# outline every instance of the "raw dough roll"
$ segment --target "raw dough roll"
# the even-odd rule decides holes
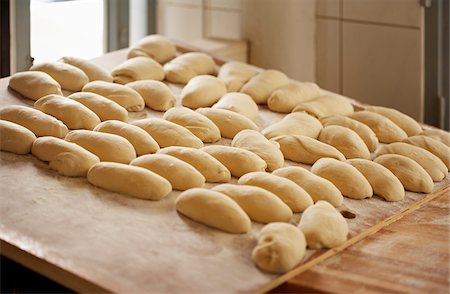
[[[420,134],[423,131],[419,123],[409,116],[395,109],[386,107],[378,106],[366,106],[365,109],[379,114],[385,116],[393,122],[402,129],[408,136],[412,136]]]
[[[90,82],[83,87],[82,91],[95,93],[105,97],[117,103],[129,111],[140,111],[144,109],[145,104],[144,100],[139,93],[129,87],[123,85],[105,82],[103,81],[93,81],[95,82]]]
[[[39,71],[44,72],[48,74],[60,84],[62,88],[71,91],[80,91],[83,87],[83,86],[89,82],[88,76],[80,69],[76,67],[66,63],[60,62],[44,62],[33,65],[30,69],[30,71]]]
[[[273,111],[283,113],[288,113],[292,111],[297,105],[303,102],[308,101],[320,96],[322,93],[321,89],[319,88],[317,84],[308,82],[290,82],[290,83],[276,89],[270,96],[267,101],[268,108]]]
[[[396,154],[386,154],[378,157],[374,159],[374,162],[378,163],[389,169],[400,181],[405,189],[414,192],[431,193],[433,189],[433,181],[432,179],[422,166],[421,166],[415,161],[405,156]]]
[[[389,143],[401,141],[407,138],[407,135],[402,129],[389,119],[379,114],[373,112],[367,111],[359,111],[349,115],[349,117],[365,124],[371,128],[374,132],[378,138],[380,142],[385,143]]]
[[[279,121],[265,128],[261,132],[266,138],[271,139],[278,136],[287,135],[302,135],[310,137],[317,139],[322,128],[322,126],[319,120],[312,116],[302,112],[295,113],[291,113],[287,115]]]
[[[370,152],[367,147],[367,146],[358,134],[354,131],[348,128],[337,125],[331,125],[323,128],[317,140],[330,145],[334,147],[338,150],[347,158],[359,158],[370,159]]]
[[[230,61],[221,66],[218,73],[218,78],[224,81],[227,87],[228,92],[238,92],[247,81],[257,74],[257,70],[252,66],[248,64],[242,62],[236,61]]]
[[[224,82],[216,77],[208,75],[200,75],[191,79],[187,84],[182,90],[180,95],[181,103],[183,106],[195,109],[202,107],[207,107],[211,106],[218,101],[221,97],[227,93],[226,86]]]
[[[175,57],[176,53],[176,45],[167,38],[161,35],[154,34],[145,37],[140,40],[134,45],[132,47],[128,53],[127,58],[131,58],[139,56],[143,56],[152,58],[158,62],[162,64]]]
[[[99,117],[101,121],[112,120],[117,120],[125,122],[129,121],[128,120],[128,113],[126,109],[115,102],[100,95],[94,93],[86,92],[79,92],[71,94],[68,98],[72,99],[82,104],[88,108],[92,111]]]
[[[216,70],[216,65],[212,57],[204,53],[200,52],[189,52],[178,56],[163,66],[166,74],[166,80],[173,83],[178,83],[185,84],[189,82],[194,77],[199,75],[203,75],[214,74]]]
[[[87,179],[92,185],[111,191],[147,200],[159,200],[165,197],[171,192],[172,188],[168,180],[148,170],[143,168],[120,163],[110,162],[102,162],[94,165],[88,172]]]
[[[226,94],[216,103],[211,107],[214,109],[223,109],[228,110],[239,113],[247,117],[252,120],[254,120],[257,118],[259,110],[257,105],[249,95],[242,93],[232,92]]]
[[[87,174],[89,169],[95,164],[99,162],[99,158],[95,155],[76,144],[68,142],[58,138],[52,137],[40,137],[35,140],[31,149],[32,154],[40,160],[49,162],[49,166],[52,170],[56,170],[59,174],[70,177],[85,177]]]
[[[212,143],[221,140],[221,134],[219,128],[209,119],[203,115],[188,108],[184,107],[176,107],[171,109],[170,109],[164,114],[163,118],[166,120],[184,127],[187,129],[204,142]]]
[[[228,182],[230,181],[231,177],[230,171],[219,161],[209,154],[201,150],[193,148],[187,147],[172,146],[170,147],[163,148],[158,151],[158,154],[166,154],[177,158],[191,165],[195,168],[205,177],[206,181],[211,183]]]
[[[403,186],[399,179],[388,169],[382,165],[372,161],[364,159],[348,159],[347,162],[360,171],[369,182],[375,194],[383,198],[387,201],[400,201],[404,199],[405,193]]]
[[[437,129],[427,129],[429,130],[425,130],[419,135],[423,135],[429,137],[430,137],[441,142],[450,147],[450,133],[443,130]]]
[[[247,215],[237,203],[224,194],[211,190],[199,188],[193,188],[180,194],[175,203],[176,209],[178,212],[190,218],[195,221],[214,228],[227,232],[236,234],[249,232],[251,228],[251,221]]]
[[[284,158],[278,143],[270,141],[260,133],[254,130],[243,130],[234,137],[232,141],[231,146],[240,148],[248,150],[254,153],[260,157],[266,162],[268,171],[272,171],[283,166],[284,162]]]
[[[289,222],[293,216],[291,209],[274,194],[264,189],[254,186],[227,184],[222,184],[212,188],[212,190],[223,193],[235,201],[247,214],[253,221],[262,223],[279,222]]]
[[[257,155],[250,151],[240,148],[218,145],[212,145],[201,148],[201,150],[205,151],[211,155],[223,164],[231,173],[231,175],[238,178],[245,174],[250,172],[261,171],[265,171],[267,166],[266,162]]]
[[[203,147],[203,142],[189,131],[185,128],[181,126],[166,120],[157,118],[148,118],[146,119],[138,120],[133,122],[132,124],[139,127],[143,129],[152,136],[161,148],[172,146],[183,146],[188,147],[199,148]]]
[[[41,98],[34,103],[35,108],[60,120],[70,129],[86,129],[91,130],[101,122],[99,117],[91,110],[82,104],[74,100],[59,95],[51,94],[52,95],[45,96]]]
[[[304,257],[306,249],[306,242],[303,233],[293,225],[284,223],[272,223],[263,227],[263,228],[259,234],[258,243],[252,252],[252,258],[254,263],[261,269],[268,272],[278,274],[284,273],[295,267]]]
[[[60,138],[64,138],[67,134],[68,130],[67,126],[59,120],[36,109],[24,106],[16,105],[10,105],[0,109],[0,119],[12,122],[20,125],[28,129],[34,133],[37,137],[44,136],[52,136]]]
[[[300,103],[291,112],[305,112],[316,117],[320,119],[321,118],[334,115],[348,115],[354,112],[353,106],[348,99],[342,96],[336,95],[323,95],[312,100]]]
[[[309,206],[313,205],[313,201],[309,194],[301,187],[293,182],[285,178],[268,173],[262,172],[252,172],[241,177],[238,181],[238,185],[247,185],[259,187],[273,193],[275,195],[279,198],[294,212],[302,212]]]
[[[286,167],[275,170],[272,174],[289,179],[298,185],[306,191],[310,196],[314,202],[321,200],[327,201],[336,207],[340,206],[343,202],[343,198],[342,194],[339,190],[334,184],[329,181],[310,172],[304,168],[291,166],[290,167]]]
[[[422,135],[416,135],[418,136],[413,136],[406,139],[403,142],[422,148],[432,153],[436,156],[446,165],[447,169],[450,169],[450,148],[440,141],[436,140],[431,137],[429,137]]]
[[[46,73],[37,71],[29,71],[23,72],[16,73],[12,75],[9,81],[9,87],[11,88],[25,97],[33,100],[37,100],[42,97],[51,94],[55,94],[62,95],[61,88],[58,82]]]
[[[347,222],[346,221],[339,211],[338,211],[331,205],[325,201],[318,201],[315,205],[308,208],[303,214],[298,227],[304,234],[308,247],[312,249],[329,248],[334,248],[339,246],[345,242],[349,231]]]
[[[264,70],[264,71],[253,77],[242,87],[240,91],[251,96],[254,101],[258,104],[266,104],[268,99],[274,90],[289,83],[288,77],[283,73],[277,70],[268,69],[270,70]]]
[[[158,81],[150,80],[143,80],[141,81],[137,81],[126,84],[126,86],[131,88],[140,94],[145,101],[145,105],[154,110],[159,111],[165,111],[176,106],[176,99],[172,92],[167,85],[162,82]]]
[[[26,154],[30,153],[31,147],[36,137],[33,132],[22,126],[18,124],[4,120],[0,120],[0,150],[5,151],[11,152],[17,154]]]
[[[155,140],[145,131],[141,128],[130,124],[115,120],[110,120],[101,123],[97,125],[94,131],[113,134],[123,137],[129,141],[133,146],[137,156],[140,156],[146,154],[151,154],[156,152],[159,150],[159,146]]]
[[[258,126],[252,121],[248,118],[238,113],[231,111],[223,109],[200,108],[196,110],[196,111],[210,119],[219,129],[222,137],[226,138],[233,139],[236,134],[243,130],[248,129],[255,130],[259,130]]]
[[[69,64],[78,68],[84,72],[87,76],[90,81],[101,80],[107,82],[113,82],[113,78],[107,70],[98,65],[91,61],[76,57],[71,56],[69,57],[65,56],[59,61]]]
[[[124,84],[139,80],[156,80],[161,81],[164,79],[165,75],[163,68],[160,64],[151,58],[147,57],[139,56],[141,57],[135,57],[127,60],[117,66],[112,70],[111,74],[115,83]]]
[[[338,150],[334,147],[325,143],[323,143],[315,139],[306,136],[296,135],[289,135],[287,136],[281,136],[273,138],[270,140],[278,143],[285,159],[290,160],[296,162],[308,164],[312,164],[321,158],[326,157],[334,158],[340,160],[345,160],[345,156]]]
[[[194,167],[187,163],[172,156],[161,154],[153,154],[149,155],[144,155],[133,160],[130,165],[142,167],[147,169],[167,179],[171,184],[173,189],[183,191],[191,188],[202,187],[205,182],[205,179],[201,173],[197,171]]]
[[[126,139],[118,135],[84,130],[76,130],[68,133],[64,140],[77,144],[96,155],[100,158],[100,161],[108,161],[128,164],[134,159],[136,158],[136,154],[133,145]]]

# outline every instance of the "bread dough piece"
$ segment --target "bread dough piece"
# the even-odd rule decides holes
[[[416,135],[418,136],[413,136],[406,139],[403,142],[422,148],[432,153],[436,156],[446,165],[447,169],[450,169],[450,148],[440,141],[423,135]]]
[[[267,166],[266,162],[254,153],[245,149],[234,147],[219,145],[212,145],[201,148],[201,150],[205,151],[211,155],[223,164],[231,173],[231,175],[238,178],[245,174],[250,172],[261,171],[265,171]]]
[[[59,83],[62,88],[71,91],[80,91],[84,85],[88,83],[89,79],[87,75],[80,69],[76,67],[66,63],[60,62],[44,62],[33,65],[30,69],[30,71],[39,71],[44,72],[51,76],[55,80]]]
[[[211,107],[214,109],[223,109],[228,110],[239,113],[247,117],[252,120],[255,120],[258,116],[259,111],[257,105],[249,95],[243,93],[231,92],[233,93],[228,93],[223,96],[220,100]]]
[[[354,167],[363,174],[370,184],[375,194],[383,198],[387,201],[400,201],[404,199],[405,193],[403,186],[399,179],[388,169],[382,165],[377,163],[370,160],[362,159],[350,159],[346,162]]]
[[[254,186],[227,184],[222,184],[212,188],[212,190],[223,193],[235,201],[247,214],[252,221],[263,223],[278,222],[289,222],[293,216],[291,209],[274,194],[264,189]]]
[[[30,153],[31,147],[36,137],[31,131],[24,127],[18,124],[4,120],[0,120],[0,150],[5,151],[11,152],[17,154],[26,154]]]
[[[379,156],[383,154],[397,154],[405,156],[412,159],[424,168],[434,181],[439,181],[445,178],[448,173],[448,170],[445,164],[436,156],[432,153],[422,148],[402,142],[391,143],[391,144],[382,146],[381,148],[376,151],[375,156]]]
[[[288,113],[292,111],[297,105],[303,102],[308,101],[320,96],[322,93],[321,89],[319,88],[317,84],[308,82],[290,82],[290,83],[276,89],[270,96],[267,101],[268,108],[273,111],[283,113]]]
[[[0,119],[12,122],[20,125],[28,129],[34,133],[37,137],[44,136],[52,136],[60,138],[64,138],[67,134],[68,130],[67,126],[59,120],[36,109],[24,106],[18,105],[10,105],[0,109]]]
[[[187,147],[172,146],[170,147],[163,148],[158,151],[158,154],[166,154],[177,158],[191,165],[199,171],[205,178],[207,182],[214,183],[229,182],[231,178],[231,174],[229,170],[219,161],[209,154],[201,150],[193,148]]]
[[[303,214],[298,227],[304,234],[308,247],[312,249],[329,248],[334,248],[340,246],[347,240],[347,236],[349,232],[348,225],[344,217],[331,205],[325,201],[318,201],[315,205],[308,208]]]
[[[128,164],[134,159],[136,158],[136,154],[132,144],[126,139],[118,135],[84,130],[76,130],[68,133],[64,140],[77,144],[96,155],[100,158],[100,161],[108,161]]]
[[[287,135],[302,135],[310,137],[317,139],[322,128],[320,121],[314,117],[305,113],[299,112],[291,113],[287,115],[281,120],[267,127],[261,132],[266,138],[270,139],[278,136]]]
[[[419,123],[409,116],[395,109],[387,107],[377,106],[365,106],[366,110],[374,112],[386,117],[389,119],[402,129],[408,136],[412,136],[420,134],[423,131]]]
[[[363,123],[345,116],[339,115],[331,116],[323,118],[320,121],[324,127],[332,125],[337,125],[348,128],[356,132],[361,138],[364,142],[368,148],[369,152],[374,152],[378,145],[378,139],[375,133],[368,126]]]
[[[47,137],[43,137],[37,138],[34,142],[31,149],[31,153],[40,160],[49,162],[49,166],[52,170],[56,170],[59,174],[70,177],[85,177],[87,174],[89,169],[95,164],[99,162],[99,158],[90,152],[76,144],[68,142],[58,138],[45,136]]]
[[[183,106],[195,109],[202,107],[207,107],[211,106],[218,101],[221,97],[227,93],[226,86],[224,82],[216,77],[208,75],[200,75],[191,79],[187,84],[182,90],[180,95],[181,103]]]
[[[253,172],[243,175],[238,181],[238,185],[247,185],[259,187],[273,193],[275,195],[279,198],[294,212],[302,212],[309,206],[313,205],[313,201],[311,197],[303,188],[291,181],[285,178],[268,173],[262,172]]]
[[[370,152],[367,147],[367,146],[358,134],[352,130],[348,128],[337,125],[329,125],[331,126],[324,127],[319,135],[318,140],[322,142],[330,145],[334,147],[340,151],[346,158],[359,158],[370,159]]]
[[[111,191],[116,192],[138,198],[149,200],[159,200],[165,197],[171,192],[172,188],[168,180],[144,168],[113,162],[101,162],[95,165],[88,171],[87,179],[92,185]]]
[[[315,99],[298,104],[291,112],[305,112],[318,118],[328,117],[334,115],[348,115],[354,112],[353,106],[348,99],[342,96],[336,95],[325,95],[315,98]]]
[[[13,74],[9,80],[9,87],[11,88],[26,98],[33,100],[37,100],[42,97],[47,95],[54,94],[62,95],[61,87],[58,82],[46,73],[37,71],[28,71],[26,72],[21,72]]]
[[[389,119],[377,113],[364,110],[366,111],[361,111],[355,112],[348,117],[352,118],[365,124],[371,128],[378,138],[380,142],[385,143],[389,143],[401,141],[407,138],[407,135],[402,129]]]
[[[233,139],[235,135],[241,131],[246,129],[255,130],[259,130],[258,126],[252,121],[248,118],[238,113],[231,111],[223,109],[204,108],[200,108],[196,110],[196,111],[210,119],[219,129],[222,137],[226,138]]]
[[[258,104],[266,104],[268,99],[272,93],[276,89],[289,83],[288,77],[283,73],[277,70],[268,69],[270,70],[264,70],[264,71],[253,77],[242,87],[240,91],[251,96],[254,101]]]
[[[203,142],[189,131],[185,128],[179,125],[163,119],[155,118],[148,118],[146,119],[138,120],[133,122],[132,124],[139,127],[143,129],[152,136],[161,148],[172,146],[183,146],[188,147],[199,148],[203,147]]]
[[[257,74],[257,70],[252,66],[246,63],[241,62],[237,61],[230,61],[221,66],[218,73],[218,78],[224,81],[227,87],[228,92],[238,92],[247,81]]]
[[[60,120],[70,129],[86,129],[91,130],[101,122],[99,117],[91,110],[82,104],[74,100],[59,95],[51,94],[52,95],[45,96],[41,98],[34,103],[35,108]]]
[[[345,156],[338,150],[335,147],[306,136],[296,135],[290,135],[286,136],[282,136],[276,137],[270,140],[276,142],[280,145],[280,149],[283,154],[285,159],[290,160],[296,162],[308,164],[312,164],[321,158],[326,157],[334,158],[340,160],[345,160]]]
[[[129,87],[123,85],[105,82],[103,81],[95,81],[87,84],[83,87],[82,91],[95,93],[105,97],[117,103],[129,111],[140,111],[144,109],[145,104],[144,100],[139,93]]]
[[[161,81],[164,79],[165,75],[163,68],[160,64],[151,58],[147,57],[139,56],[141,57],[135,57],[127,60],[117,66],[112,70],[111,74],[115,83],[124,84],[139,80],[156,80]]]
[[[110,120],[101,123],[97,125],[94,131],[113,134],[123,137],[129,141],[133,146],[135,150],[137,157],[145,154],[153,154],[159,150],[159,146],[155,140],[145,131],[141,128],[130,124],[115,120]]]
[[[184,127],[187,129],[204,142],[212,143],[220,140],[221,136],[219,128],[209,119],[203,115],[188,108],[184,107],[177,107],[170,109],[165,113],[163,117],[164,119]]]
[[[159,111],[165,111],[176,106],[176,99],[172,92],[167,85],[162,82],[158,81],[150,80],[143,80],[141,81],[137,81],[126,84],[126,86],[131,88],[140,94],[144,100],[146,106],[154,110]]]
[[[78,68],[84,72],[87,76],[90,82],[91,81],[99,80],[107,82],[113,82],[113,78],[107,70],[98,65],[91,61],[76,57],[71,56],[69,57],[66,56],[61,59],[61,62],[69,64]]]
[[[272,171],[283,166],[284,162],[284,158],[278,143],[270,141],[257,131],[253,130],[243,130],[236,135],[233,139],[231,146],[240,148],[248,150],[254,153],[260,157],[266,162],[268,171]]]
[[[117,120],[125,122],[129,121],[128,120],[128,113],[126,109],[115,102],[100,95],[94,93],[86,92],[79,92],[71,94],[68,98],[72,99],[82,104],[88,108],[92,111],[99,117],[101,121],[112,120]]]
[[[374,163],[375,162],[382,165],[391,171],[400,181],[405,189],[414,192],[431,193],[433,189],[433,181],[432,179],[422,166],[421,166],[415,161],[405,156],[396,154],[386,154],[378,157],[374,159]]]
[[[285,167],[275,170],[272,174],[289,179],[298,185],[306,191],[310,196],[314,202],[321,200],[327,201],[336,207],[340,206],[343,202],[343,198],[342,194],[339,190],[334,184],[329,181],[310,172],[304,168],[291,166],[289,167]]]
[[[200,52],[189,52],[180,55],[164,65],[164,70],[166,74],[166,80],[173,83],[178,83],[185,84],[189,82],[194,77],[199,75],[203,75],[214,74],[216,70],[216,65],[212,57],[204,53]]]
[[[193,220],[203,224],[229,233],[233,233],[237,234],[250,232],[251,226],[251,222],[248,216],[238,204],[230,198],[222,193],[206,189],[198,188],[194,188],[181,193],[175,202],[176,210],[180,213],[192,219]]]
[[[425,130],[419,135],[423,135],[429,137],[430,137],[441,142],[450,147],[450,133],[443,130],[437,129],[427,129],[429,130]]]
[[[134,45],[133,45],[128,54],[126,58],[131,58],[139,56],[143,56],[152,58],[158,62],[162,64],[166,62],[175,57],[176,53],[176,47],[174,43],[167,38],[161,35],[154,34],[145,37],[140,40]]]

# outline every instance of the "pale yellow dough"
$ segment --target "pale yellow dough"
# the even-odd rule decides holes
[[[302,135],[317,139],[321,130],[322,130],[322,125],[319,120],[312,116],[302,112],[298,112],[294,113],[291,113],[287,115],[279,121],[267,127],[260,132],[269,139],[279,136],[286,135]]]
[[[413,136],[406,139],[403,142],[422,148],[434,154],[446,165],[447,169],[450,169],[450,148],[440,141],[424,135],[416,135],[418,136]]]
[[[227,87],[228,92],[238,92],[247,81],[257,74],[257,70],[252,66],[246,63],[241,62],[237,61],[230,61],[221,66],[218,73],[218,78],[224,81]]]
[[[189,52],[180,55],[173,59],[169,62],[164,65],[164,70],[166,74],[166,80],[173,83],[178,83],[185,84],[189,82],[194,77],[199,75],[203,75],[214,74],[216,71],[216,65],[212,57],[204,53],[200,52]]]
[[[361,138],[356,132],[349,128],[344,127],[337,125],[331,125],[323,128],[317,140],[330,145],[334,147],[338,150],[347,158],[359,158],[370,159],[370,152],[367,146]]]
[[[420,135],[424,135],[425,136],[430,137],[443,143],[449,147],[450,147],[450,133],[443,130],[437,129],[427,129],[420,133]]]
[[[124,84],[139,80],[156,80],[161,81],[164,79],[165,75],[163,68],[159,63],[151,58],[147,57],[140,56],[129,59],[118,65],[112,70],[111,74],[115,83]]]
[[[226,94],[216,103],[211,107],[214,109],[223,109],[228,110],[239,113],[247,117],[252,120],[255,120],[258,116],[259,111],[258,106],[249,95],[242,93],[235,92],[231,92]]]
[[[308,82],[291,82],[279,88],[272,92],[272,93],[268,99],[267,104],[270,110],[277,112],[284,113],[288,113],[292,111],[297,105],[303,102],[311,100],[318,97],[322,94],[322,90],[318,86],[317,84]]]
[[[0,120],[0,150],[5,151],[11,152],[17,154],[26,154],[30,153],[32,144],[36,138],[33,132],[22,126],[18,124],[4,120]]]
[[[354,112],[353,106],[348,99],[342,96],[337,95],[325,94],[327,95],[320,96],[312,100],[300,103],[291,112],[305,112],[316,117],[320,119],[321,118],[334,115],[348,115]]]
[[[91,61],[76,57],[70,56],[66,56],[61,59],[62,62],[69,64],[78,68],[84,72],[88,77],[90,81],[101,80],[107,82],[113,82],[113,79],[109,72],[105,69]]]
[[[92,111],[97,114],[101,121],[112,120],[117,120],[125,122],[129,121],[128,120],[128,113],[126,109],[117,103],[100,95],[94,93],[88,92],[79,92],[71,94],[67,97],[72,99],[82,104],[88,108]]]
[[[131,88],[140,94],[144,100],[146,106],[154,110],[159,111],[165,111],[176,106],[176,99],[172,92],[167,85],[162,82],[158,81],[150,80],[143,80],[141,81],[137,81],[126,84],[126,86]]]
[[[182,106],[188,107],[192,109],[196,109],[202,107],[207,107],[211,106],[219,100],[223,96],[227,93],[226,86],[224,82],[216,77],[209,75],[200,75],[191,79],[187,84],[182,90],[180,96]]]
[[[66,63],[60,62],[43,62],[33,65],[30,69],[30,71],[39,71],[47,73],[61,85],[61,88],[71,91],[80,91],[83,87],[83,86],[89,82],[88,76],[80,69],[76,67]]]
[[[19,93],[23,96],[32,100],[37,100],[42,97],[47,95],[54,94],[62,95],[61,87],[59,83],[49,75],[47,73],[38,71],[29,71],[25,72],[21,72],[13,74],[9,80],[9,87]]]
[[[240,91],[251,96],[255,103],[260,104],[266,104],[268,99],[272,93],[276,89],[289,83],[288,77],[283,73],[277,70],[268,69],[262,72],[253,77],[242,87]]]
[[[131,58],[139,56],[144,56],[152,58],[158,62],[162,64],[175,57],[176,53],[176,47],[174,43],[167,38],[161,35],[153,34],[143,38],[133,45],[128,53],[127,58]]]
[[[377,106],[366,106],[365,109],[373,112],[377,113],[386,117],[392,121],[402,129],[406,133],[408,137],[420,134],[423,131],[419,123],[409,116],[395,109],[387,107]]]

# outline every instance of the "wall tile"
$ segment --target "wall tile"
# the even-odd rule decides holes
[[[240,10],[241,8],[241,1],[246,1],[244,0],[207,0],[207,5],[208,7],[219,8],[224,8],[229,9]]]
[[[241,39],[241,16],[239,12],[234,11],[211,9],[207,9],[206,12],[206,37],[237,40]]]
[[[158,27],[157,29],[158,33],[163,34],[171,38],[178,39],[184,41],[199,39],[203,37],[203,23],[202,16],[203,12],[201,7],[196,7],[180,6],[168,4],[160,4],[158,10],[159,15],[158,18]]]
[[[340,8],[341,0],[316,0],[316,14],[320,16],[339,17],[340,15]]]

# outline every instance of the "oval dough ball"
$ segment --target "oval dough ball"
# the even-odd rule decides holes
[[[142,56],[128,59],[114,68],[111,73],[114,83],[125,84],[135,81],[140,80],[156,80],[161,81],[164,79],[165,75],[163,68],[160,64],[151,58]]]
[[[134,159],[136,158],[136,154],[133,145],[126,139],[118,135],[84,130],[76,130],[68,133],[64,140],[77,144],[96,155],[100,158],[100,161],[108,161],[128,164]]]
[[[170,82],[175,83],[185,84],[189,82],[194,77],[199,75],[203,75],[214,74],[216,71],[216,65],[212,57],[204,53],[200,52],[189,52],[180,55],[173,59],[171,61],[164,65],[164,70],[166,74],[166,80]]]
[[[308,82],[290,82],[290,83],[276,89],[270,96],[267,101],[268,108],[273,111],[283,113],[288,113],[292,111],[297,105],[303,102],[308,101],[320,96],[322,93],[321,89],[319,88],[317,84]]]
[[[68,142],[58,138],[52,137],[40,137],[34,141],[31,150],[32,154],[40,160],[49,162],[49,166],[52,170],[56,170],[59,174],[70,177],[85,177],[87,174],[89,169],[95,164],[99,162],[99,158],[87,150],[76,144]]]
[[[129,121],[128,120],[128,113],[126,109],[115,102],[100,95],[94,93],[86,92],[79,92],[71,94],[68,98],[72,99],[82,104],[88,108],[92,111],[99,117],[101,121],[112,120],[117,120],[125,122]]]
[[[42,97],[48,95],[53,94],[62,95],[61,87],[58,82],[45,72],[33,71],[28,71],[26,72],[21,72],[13,74],[9,80],[9,87],[19,93],[26,98],[33,100],[37,100]]]
[[[243,130],[236,135],[233,139],[231,145],[232,147],[236,147],[248,150],[254,153],[260,157],[266,162],[268,171],[272,171],[283,166],[284,162],[284,158],[278,143],[270,141],[257,131],[253,130]]]
[[[126,84],[126,86],[131,88],[140,94],[144,100],[146,106],[154,110],[159,111],[165,111],[176,106],[176,99],[172,92],[167,85],[162,82],[158,81],[150,80],[143,80],[141,81],[137,81]]]
[[[17,154],[26,154],[30,153],[32,145],[36,137],[33,132],[22,126],[18,124],[4,120],[0,120],[0,150],[5,151],[11,152]]]
[[[219,128],[209,119],[205,116],[188,108],[184,107],[176,107],[169,110],[164,114],[163,118],[166,120],[184,127],[187,129],[204,142],[212,143],[221,140],[221,134]]]
[[[293,182],[285,178],[268,173],[262,172],[252,172],[241,177],[238,181],[238,185],[247,185],[259,187],[273,193],[275,195],[279,198],[294,212],[302,212],[309,206],[313,205],[313,201],[309,194],[301,187]]]
[[[223,109],[228,110],[239,113],[247,117],[252,120],[255,120],[257,117],[259,112],[257,104],[253,100],[249,95],[243,93],[231,92],[233,93],[228,93],[223,96],[217,103],[212,106],[213,109]]]
[[[298,167],[290,166],[291,167],[286,167],[275,170],[272,174],[289,179],[298,185],[306,191],[310,196],[314,202],[321,200],[327,201],[336,207],[340,206],[343,202],[343,198],[342,194],[339,190],[334,184],[327,180],[314,174],[302,167]]]
[[[423,131],[419,123],[409,116],[395,109],[386,107],[378,106],[366,106],[365,109],[379,114],[388,118],[403,130],[408,136],[412,136],[420,134]]]
[[[418,136],[413,136],[406,139],[403,142],[422,148],[432,153],[436,156],[446,165],[447,169],[450,169],[450,148],[443,143],[430,137],[422,135],[416,135]]]
[[[132,58],[138,56],[144,56],[152,58],[158,62],[162,64],[175,57],[176,55],[176,47],[174,43],[164,36],[155,34],[144,37],[145,38],[140,39],[135,45],[134,44],[128,53],[127,58]]]
[[[405,195],[405,191],[402,184],[398,178],[388,169],[380,164],[369,160],[363,159],[350,159],[346,162],[354,167],[363,174],[370,184],[375,194],[383,198],[387,201],[399,201],[403,200]]]
[[[378,157],[374,159],[374,163],[375,162],[382,165],[391,171],[400,181],[405,189],[414,192],[431,193],[433,189],[433,181],[432,179],[422,166],[413,160],[405,156],[396,154],[386,154]]]
[[[195,221],[214,228],[230,233],[240,234],[249,232],[251,228],[251,222],[248,216],[238,204],[226,195],[215,191],[199,188],[195,188],[182,192],[176,200],[175,205],[178,212],[190,218]]]
[[[257,74],[257,70],[252,66],[248,64],[242,62],[236,61],[230,61],[221,66],[218,73],[218,78],[224,81],[227,87],[228,92],[238,92],[247,81]]]
[[[222,137],[226,138],[233,139],[236,134],[243,130],[248,129],[255,130],[259,130],[258,126],[252,121],[248,118],[238,113],[231,111],[223,109],[204,108],[200,108],[196,110],[196,111],[210,119],[219,129]]]
[[[145,104],[144,100],[139,93],[129,87],[123,85],[105,82],[103,81],[93,81],[85,85],[82,90],[84,92],[90,92],[98,94],[107,98],[117,103],[129,111],[140,111],[144,109]]]
[[[306,136],[296,135],[290,135],[286,136],[281,136],[270,139],[276,142],[280,145],[280,149],[283,154],[285,159],[290,160],[296,162],[308,164],[312,164],[321,158],[326,157],[334,158],[340,160],[345,160],[345,156],[338,150],[334,147],[325,143],[323,143],[315,139]]]
[[[302,135],[310,137],[317,139],[322,128],[321,122],[314,117],[305,113],[298,112],[296,113],[291,113],[287,115],[281,120],[267,127],[261,132],[265,137],[269,139],[280,136],[285,135]]]
[[[450,133],[443,130],[437,129],[427,129],[429,130],[425,130],[421,133],[420,134],[425,136],[430,137],[441,142],[450,147]]]
[[[142,199],[151,200],[159,200],[165,197],[171,192],[172,188],[168,181],[155,173],[143,168],[115,162],[101,162],[94,165],[88,172],[87,179],[92,185],[111,191]]]
[[[339,211],[338,211],[331,205],[325,201],[318,201],[316,204],[308,208],[303,214],[298,227],[304,234],[308,247],[312,249],[329,248],[334,248],[340,246],[347,240],[347,236],[349,231],[347,222],[346,221]]]
[[[183,106],[195,109],[202,107],[207,107],[211,106],[218,101],[221,97],[227,93],[226,86],[224,82],[216,77],[208,75],[200,75],[191,79],[187,84],[182,90],[180,95],[181,103]]]
[[[74,100],[66,98],[67,97],[52,94],[41,98],[34,103],[35,108],[60,120],[70,129],[86,129],[91,130],[101,122],[99,117],[91,110],[82,104]]]
[[[270,223],[272,224],[265,225],[259,234],[258,243],[252,252],[252,258],[254,263],[261,269],[270,273],[281,274],[293,269],[304,257],[306,249],[306,242],[303,233],[293,225],[284,223]]]
[[[252,97],[256,104],[266,104],[268,99],[274,90],[289,83],[288,77],[283,73],[277,70],[268,69],[262,72],[253,77],[242,87],[240,91]]]
[[[139,120],[133,122],[132,124],[141,128],[151,135],[161,148],[172,146],[181,146],[188,147],[199,148],[203,147],[203,142],[188,130],[185,128],[179,125],[163,119],[155,118],[149,118],[145,119]]]
[[[231,174],[229,170],[219,161],[209,154],[201,150],[187,147],[171,146],[159,150],[158,153],[173,156],[191,165],[195,168],[205,177],[206,181],[212,183],[229,182],[231,178]]]
[[[0,109],[0,119],[12,122],[20,125],[28,129],[34,133],[37,137],[44,136],[52,136],[60,138],[64,138],[67,134],[68,130],[67,126],[59,120],[36,109],[24,106],[16,105],[10,105]]]
[[[348,115],[354,112],[353,106],[349,99],[342,96],[336,95],[323,95],[312,100],[300,103],[294,108],[292,112],[305,112],[318,118],[328,117],[334,115]]]
[[[107,82],[113,82],[113,79],[109,72],[105,69],[91,61],[76,57],[71,56],[69,57],[66,56],[61,59],[61,63],[62,62],[69,64],[78,68],[84,72],[87,76],[90,81],[101,80]]]
[[[218,145],[210,145],[212,146],[207,146],[200,149],[211,155],[223,164],[231,173],[231,175],[238,178],[245,174],[250,172],[261,171],[265,171],[267,166],[265,161],[263,160],[257,155],[250,151],[240,148]]]
[[[221,192],[235,201],[247,214],[253,221],[262,223],[279,222],[289,222],[293,215],[291,209],[274,194],[264,189],[254,186],[227,184],[222,184],[212,188],[213,191]]]
[[[133,146],[135,150],[137,157],[145,154],[153,154],[159,150],[159,146],[155,140],[145,131],[143,129],[133,125],[119,121],[111,120],[100,123],[93,131],[118,135],[128,140]]]
[[[44,62],[33,65],[30,69],[30,71],[38,71],[45,72],[58,82],[62,88],[71,91],[80,91],[83,87],[83,86],[89,82],[88,76],[80,69],[76,67],[66,63],[60,62]]]
[[[359,158],[370,159],[370,152],[367,147],[367,146],[358,134],[352,130],[348,128],[336,125],[331,125],[323,128],[317,140],[330,145],[334,147],[338,150],[347,158]]]

